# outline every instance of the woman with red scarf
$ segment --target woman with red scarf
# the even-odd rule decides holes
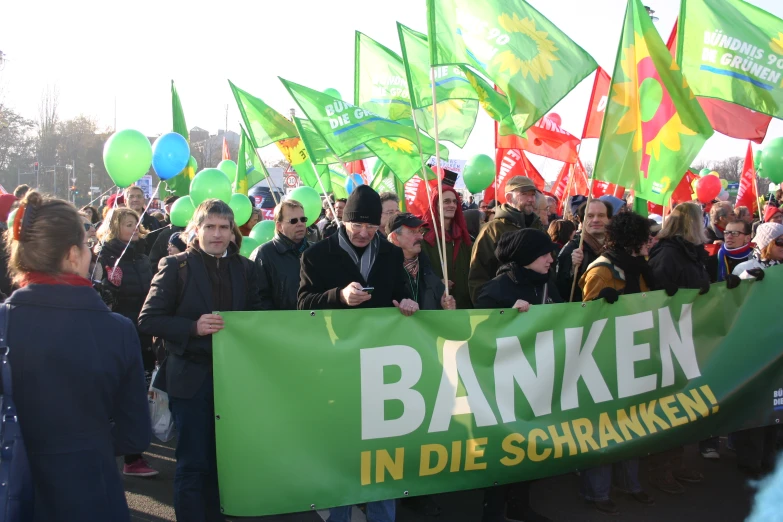
[[[472,247],[472,243],[463,212],[460,197],[454,188],[447,186],[443,186],[443,201],[446,247],[445,255],[448,275],[449,292],[455,298],[457,309],[473,309],[468,287],[468,279]],[[439,195],[437,191],[433,191],[431,203],[432,214],[428,209],[422,217],[427,228],[422,249],[431,260],[433,271],[439,278],[443,279],[442,264],[436,238],[441,240]],[[438,232],[436,236],[436,226]]]
[[[29,191],[20,206],[9,234],[9,268],[18,288],[7,301],[8,350],[19,423],[25,443],[35,490],[33,520],[97,520],[129,522],[130,518],[122,481],[114,456],[141,453],[149,446],[151,434],[150,420],[139,339],[131,319],[110,312],[87,278],[92,257],[80,216],[70,203]]]

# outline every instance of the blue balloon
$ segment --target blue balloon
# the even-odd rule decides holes
[[[346,192],[350,195],[357,186],[364,184],[362,177],[358,174],[352,174],[346,179],[345,186]]]
[[[152,148],[152,165],[159,178],[163,180],[167,180],[177,175],[187,166],[190,159],[190,151],[189,146],[185,138],[177,133],[172,132],[163,135],[156,139]]]

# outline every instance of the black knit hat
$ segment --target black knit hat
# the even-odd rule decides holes
[[[176,232],[170,236],[169,243],[170,244],[178,249],[183,252],[188,248],[183,240],[180,232]]]
[[[533,263],[536,259],[545,254],[554,252],[559,248],[546,233],[535,229],[526,228],[518,231],[503,234],[495,250],[495,254],[500,264],[506,264],[512,262],[516,262],[520,267],[524,267]]]
[[[353,191],[349,197],[343,212],[343,222],[365,223],[379,226],[381,222],[382,206],[379,194],[367,185],[359,185]]]

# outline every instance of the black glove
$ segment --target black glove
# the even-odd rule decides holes
[[[728,274],[725,279],[726,283],[726,287],[729,289],[733,289],[738,287],[741,283],[741,279],[737,276],[733,274]]]
[[[616,302],[619,298],[619,294],[614,288],[608,287],[604,287],[599,293],[596,300],[601,299],[605,299],[607,303],[612,304]]]
[[[679,288],[675,285],[671,284],[668,284],[664,286],[664,290],[669,297],[670,297],[674,296],[677,292]]]
[[[747,269],[747,273],[752,276],[758,281],[762,281],[764,279],[765,275],[764,270],[760,268],[756,268],[748,270]]]
[[[708,293],[710,289],[710,284],[711,283],[707,282],[700,287],[699,291],[699,295],[703,295]]]

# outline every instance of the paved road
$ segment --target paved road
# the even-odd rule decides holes
[[[612,518],[637,522],[740,522],[746,518],[750,510],[753,492],[737,469],[734,454],[724,449],[720,461],[707,461],[701,458],[695,447],[688,447],[685,463],[705,473],[705,480],[700,484],[686,486],[686,493],[678,497],[647,489],[656,499],[655,506],[644,506],[620,495],[613,496],[621,512],[620,517],[611,517],[597,512],[584,504],[578,496],[579,478],[572,474],[537,481],[532,488],[533,504],[536,509],[556,522],[605,522]],[[173,506],[174,444],[153,443],[146,455],[151,465],[162,472],[155,479],[125,478],[127,496],[133,520],[154,522],[175,521]],[[481,492],[472,491],[441,495],[437,497],[444,511],[438,518],[419,517],[402,507],[398,511],[397,522],[476,522],[480,520],[482,496]],[[311,512],[284,516],[252,518],[231,518],[231,522],[320,522],[328,515]],[[364,516],[354,508],[354,522],[364,522]],[[646,478],[642,472],[643,487]]]

